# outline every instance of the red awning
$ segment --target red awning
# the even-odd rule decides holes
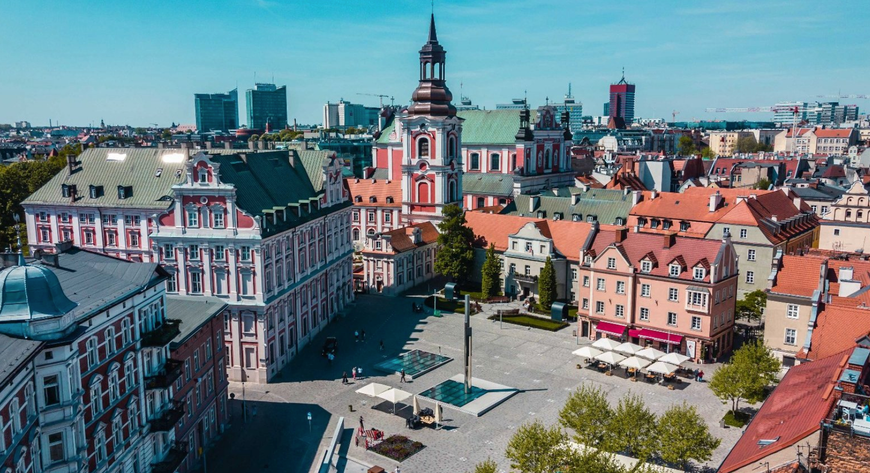
[[[596,331],[605,333],[610,334],[616,336],[621,336],[625,333],[626,326],[610,322],[600,321],[596,327]]]
[[[641,330],[637,329],[629,329],[629,336],[633,338],[639,338]]]
[[[661,331],[644,328],[640,330],[638,337],[640,338],[649,339],[665,343],[677,345],[681,343],[683,337],[680,335],[667,333]]]

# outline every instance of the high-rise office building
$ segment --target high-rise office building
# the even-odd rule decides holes
[[[620,81],[610,86],[610,92],[609,117],[620,118],[624,121],[625,126],[630,126],[634,120],[635,112],[635,85],[627,82],[625,79],[623,70],[623,75]]]
[[[857,120],[858,114],[858,107],[855,105],[841,105],[837,102],[780,102],[775,105],[774,122],[780,124],[789,125],[793,124],[795,119],[794,108],[797,107],[797,123],[804,122],[809,125],[817,125],[836,126],[845,122]]]
[[[555,104],[555,107],[560,117],[563,112],[567,111],[569,114],[569,128],[572,133],[582,130],[582,115],[583,117],[582,103],[576,102],[571,92],[571,84],[569,84],[568,91],[564,98],[564,102],[561,104]]]
[[[238,96],[237,89],[234,89],[224,94],[195,94],[195,103],[196,125],[199,132],[221,131],[226,132],[230,130],[238,128]]]
[[[527,108],[528,106],[527,100],[524,98],[514,98],[510,104],[496,104],[496,110],[503,110],[514,109],[518,110]]]
[[[259,130],[266,130],[268,123],[273,131],[285,128],[288,122],[286,86],[278,87],[274,84],[256,83],[255,88],[246,90],[247,112],[247,126],[252,129]]]
[[[344,129],[349,127],[360,128],[372,128],[377,126],[380,109],[376,107],[369,107],[359,104],[355,104],[341,100],[337,103],[328,103],[324,105],[323,116],[323,127],[327,129],[333,128]]]

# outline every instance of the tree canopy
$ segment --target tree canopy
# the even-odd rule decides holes
[[[611,418],[607,425],[608,434],[604,446],[606,450],[625,454],[645,461],[649,459],[655,450],[656,446],[656,416],[646,406],[641,397],[634,393],[630,393],[622,397],[614,410]]]
[[[561,425],[574,431],[574,438],[578,443],[595,448],[600,448],[605,443],[609,423],[613,414],[603,389],[584,384],[570,394],[564,406],[560,412],[559,421]]]
[[[566,448],[562,431],[557,426],[547,427],[538,419],[530,423],[520,426],[509,442],[505,454],[513,469],[526,473],[550,473],[561,470],[566,464],[570,455]]]
[[[539,305],[545,310],[550,310],[551,307],[557,296],[557,286],[555,269],[552,262],[551,258],[548,256],[542,269],[540,272],[538,283],[539,297]]]
[[[735,152],[740,153],[754,153],[758,144],[755,137],[753,135],[749,135],[738,138],[735,148]]]
[[[694,406],[683,403],[669,407],[657,420],[657,434],[659,440],[657,444],[657,453],[664,461],[686,469],[690,460],[701,462],[710,460],[714,451],[720,445],[721,440],[711,435],[705,422],[701,417]]]
[[[679,155],[684,156],[690,156],[696,154],[697,150],[692,137],[686,135],[682,135],[679,139],[677,147],[677,151]]]
[[[705,159],[715,159],[716,157],[716,153],[709,147],[707,147],[702,149],[701,154],[702,158]]]
[[[767,300],[767,294],[761,290],[756,290],[745,295],[744,298],[736,302],[735,310],[737,317],[751,321],[761,319]]]
[[[765,390],[768,386],[777,382],[780,368],[780,362],[761,341],[747,343],[733,353],[731,361],[718,369],[713,375],[709,384],[710,388],[715,395],[724,401],[730,401],[732,405],[731,411],[737,413],[740,401],[757,402],[763,400],[765,396]]]
[[[465,282],[470,275],[473,268],[474,253],[472,245],[474,237],[473,231],[467,226],[463,210],[457,204],[449,204],[443,208],[443,220],[438,225],[440,232],[437,240],[438,248],[435,264],[435,271],[440,274],[460,283]]]
[[[481,295],[484,300],[488,299],[499,294],[501,286],[501,265],[498,254],[496,253],[494,244],[491,243],[486,253],[486,258],[481,271],[482,280],[481,285]]]

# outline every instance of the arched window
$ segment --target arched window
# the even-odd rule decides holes
[[[417,200],[422,203],[426,203],[430,202],[429,187],[428,182],[422,182],[418,184]]]
[[[496,153],[492,153],[490,157],[490,169],[493,170],[499,170],[500,168],[500,154]]]
[[[132,325],[128,317],[125,317],[122,321],[122,342],[123,346],[129,345],[132,341]]]
[[[370,237],[375,235],[375,230],[373,228],[369,228],[367,231],[367,235]]]
[[[511,171],[517,168],[517,158],[516,153],[512,153],[511,156]]]
[[[846,219],[850,219],[852,215],[852,214],[851,210],[846,210],[845,217]]]
[[[95,366],[99,361],[97,349],[97,338],[91,338],[86,342],[87,356],[87,363],[89,369]]]
[[[455,181],[451,181],[449,184],[449,197],[451,202],[458,200],[457,191],[457,185]]]
[[[429,149],[429,140],[426,138],[419,138],[417,145],[417,155],[418,159],[421,158],[427,158],[430,156]]]
[[[359,229],[353,229],[353,240],[358,241],[360,236],[360,233]]]
[[[107,351],[107,355],[113,354],[116,350],[115,331],[113,327],[109,327],[105,332],[106,343]]]
[[[452,161],[456,156],[456,140],[454,137],[450,137],[448,143],[448,155],[449,161]]]
[[[548,148],[546,151],[545,149],[545,157],[544,168],[549,170],[552,166],[551,157],[551,152]]]

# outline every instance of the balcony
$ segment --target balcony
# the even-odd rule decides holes
[[[519,282],[532,283],[537,283],[538,279],[538,275],[527,275],[518,273],[514,273],[513,276],[515,280]]]
[[[180,333],[179,326],[181,321],[175,320],[166,320],[162,325],[144,334],[142,338],[142,343],[143,347],[162,347],[167,345]]]
[[[163,460],[152,464],[152,473],[174,473],[185,460],[188,454],[187,447],[187,442],[175,442],[170,448],[167,454]]]
[[[173,429],[176,424],[184,415],[184,404],[178,401],[172,401],[171,407],[160,413],[159,416],[153,419],[149,420],[152,432],[167,432]]]
[[[172,359],[167,359],[163,367],[160,371],[153,375],[145,377],[145,385],[146,389],[164,389],[168,388],[182,375],[183,363],[180,361]]]

